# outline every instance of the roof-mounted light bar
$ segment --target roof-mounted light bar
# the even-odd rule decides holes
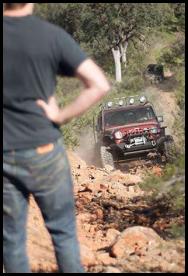
[[[113,102],[111,101],[107,103],[108,108],[112,107],[113,106]]]
[[[107,109],[114,107],[119,107],[117,106],[121,107],[131,105],[138,104],[142,104],[142,105],[147,103],[148,102],[146,97],[142,95],[142,96],[137,95],[135,96],[130,96],[128,97],[116,98],[112,100],[114,101],[110,101],[106,103],[101,107],[104,108],[109,108]]]
[[[131,105],[133,105],[135,101],[134,98],[130,98],[129,103]]]
[[[141,96],[140,99],[140,103],[144,104],[148,101],[147,100],[145,96]]]

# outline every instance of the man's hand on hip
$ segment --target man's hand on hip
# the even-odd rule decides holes
[[[98,102],[107,94],[110,89],[110,86],[103,72],[91,59],[87,59],[77,68],[76,73],[77,78],[81,80],[85,87],[85,88],[75,100],[66,106],[62,109],[60,109],[54,96],[49,99],[48,104],[41,100],[38,100],[37,103],[45,112],[48,119],[57,124],[60,125],[64,124],[77,117],[81,115],[85,112],[92,106]]]
[[[43,109],[48,119],[54,123],[58,125],[61,125],[63,123],[62,116],[60,116],[61,112],[61,110],[57,102],[55,97],[53,95],[51,98],[50,96],[48,103],[42,100],[37,100],[37,105]]]

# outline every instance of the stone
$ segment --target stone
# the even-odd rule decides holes
[[[112,256],[119,258],[125,257],[123,258],[125,258],[132,254],[133,254],[139,249],[144,249],[147,247],[152,246],[156,246],[160,244],[162,240],[153,229],[145,227],[137,226],[136,226],[125,229],[118,238],[114,245],[112,246],[111,251]]]
[[[101,209],[97,209],[96,208],[95,213],[97,217],[97,219],[98,219],[102,220],[104,216],[103,210]]]
[[[83,265],[84,266],[89,267],[97,264],[96,259],[96,257],[92,250],[87,246],[83,244],[81,244],[80,247],[81,257],[81,261]]]
[[[101,253],[97,254],[97,259],[99,263],[106,266],[109,265],[114,265],[118,262],[117,261],[116,259],[109,256],[109,253]]]
[[[117,268],[112,266],[108,266],[105,270],[105,273],[121,273],[121,271]]]
[[[114,229],[111,229],[111,228],[107,230],[106,235],[107,240],[111,242],[114,242],[115,240],[118,236],[119,234],[120,236],[120,232],[118,230]]]
[[[108,172],[110,172],[114,170],[114,168],[113,167],[109,165],[105,165],[105,170]]]

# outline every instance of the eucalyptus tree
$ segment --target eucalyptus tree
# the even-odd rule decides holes
[[[60,25],[66,29],[73,37],[83,44],[94,53],[101,54],[107,58],[113,58],[115,69],[115,75],[116,81],[121,82],[122,78],[122,66],[127,69],[128,57],[128,48],[131,43],[136,47],[139,45],[146,46],[148,36],[152,31],[153,28],[162,24],[167,21],[172,9],[168,3],[45,3],[38,5],[37,10],[38,13],[51,21]]]

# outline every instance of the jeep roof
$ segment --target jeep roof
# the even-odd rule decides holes
[[[111,101],[106,102],[101,105],[101,110],[106,110],[104,111],[113,110],[118,110],[124,108],[128,109],[131,108],[135,107],[135,108],[143,106],[143,107],[149,104],[152,106],[152,104],[148,101],[146,97],[144,96],[134,95],[136,96],[132,96],[117,98],[115,98]]]
[[[102,110],[106,113],[115,111],[124,110],[129,110],[138,109],[142,109],[148,107],[152,107],[153,109],[153,105],[151,103],[147,103],[143,105],[132,105],[126,106],[114,107],[107,109]]]

